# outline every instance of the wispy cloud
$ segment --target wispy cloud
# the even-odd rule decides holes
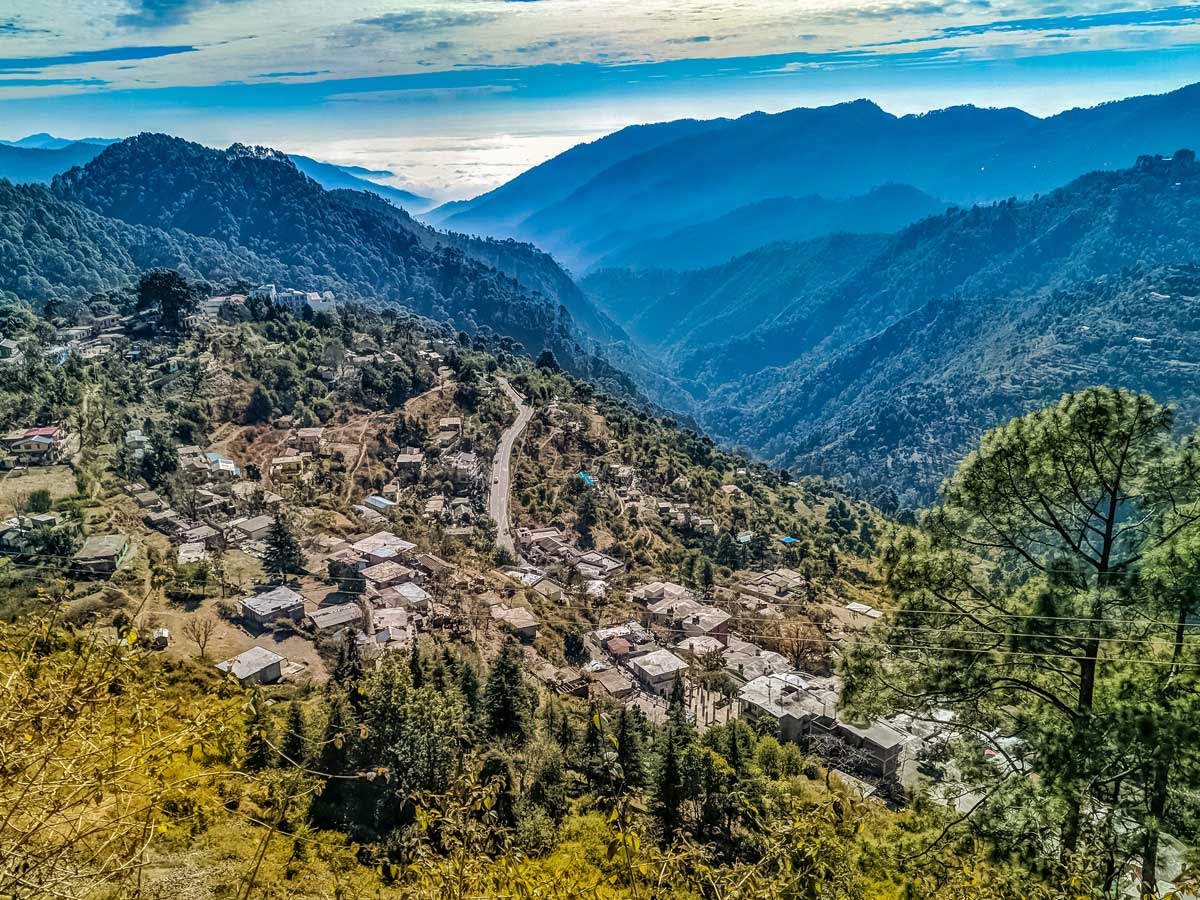
[[[203,8],[220,3],[235,3],[241,0],[131,0],[129,12],[118,15],[116,19],[118,25],[131,28],[156,28],[186,24],[195,12]]]
[[[426,32],[468,25],[474,25],[494,21],[499,17],[495,14],[481,11],[424,9],[416,11],[388,13],[377,16],[356,20],[357,24],[370,26],[394,33]]]
[[[75,51],[60,55],[4,58],[0,56],[0,67],[14,69],[38,69],[53,66],[85,65],[89,63],[151,59],[185,53],[195,52],[196,48],[190,45],[175,45],[173,46],[142,46],[120,47],[93,50]]]
[[[1099,28],[1120,27],[1175,27],[1200,23],[1200,5],[1179,5],[1152,9],[1132,10],[1076,15],[1055,15],[1026,18],[994,20],[982,23],[947,26],[921,37],[915,37],[863,45],[870,47],[884,47],[938,40],[944,40],[995,33],[1044,32],[1077,32]]]
[[[31,27],[21,24],[17,19],[9,19],[0,21],[0,35],[4,35],[50,33],[48,29]]]
[[[486,84],[482,85],[421,88],[407,88],[387,90],[336,93],[330,95],[325,99],[332,102],[351,103],[407,103],[440,102],[473,98],[509,93],[515,91],[515,86],[510,84]]]

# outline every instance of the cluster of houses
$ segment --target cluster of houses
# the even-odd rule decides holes
[[[843,719],[837,712],[841,681],[835,676],[817,676],[797,670],[785,656],[742,638],[730,630],[730,614],[705,602],[684,586],[669,582],[654,582],[637,586],[629,597],[641,611],[639,618],[593,630],[584,639],[592,659],[584,668],[595,687],[616,699],[625,700],[639,692],[665,698],[694,669],[723,673],[736,692],[736,714],[762,729],[773,732],[782,740],[813,745],[837,762],[882,779],[896,776],[910,734],[892,722],[857,723]]]
[[[67,325],[56,329],[53,343],[46,351],[47,356],[58,361],[64,361],[71,356],[85,361],[113,353],[119,344],[127,339],[128,330],[134,325],[135,316],[123,316],[114,313],[95,316],[90,323],[78,325]]]
[[[329,537],[320,542],[325,564],[340,564],[337,568],[341,581],[350,580],[352,590],[334,592],[318,604],[288,585],[269,585],[243,598],[239,604],[242,622],[255,631],[269,630],[281,624],[304,625],[312,636],[355,642],[364,659],[374,659],[387,652],[408,649],[419,632],[450,623],[452,609],[436,600],[428,588],[429,575],[449,569],[449,564],[434,555],[418,552],[415,545],[384,529],[352,541]],[[218,665],[224,671],[232,672],[244,684],[269,683],[278,680],[285,669],[286,659],[265,647],[256,646]]]
[[[625,570],[625,562],[596,550],[583,550],[576,547],[561,529],[554,527],[535,528],[518,528],[517,533],[518,550],[524,558],[534,565],[547,566],[556,564],[565,570],[573,570],[585,581],[604,582]]]
[[[124,489],[135,501],[147,526],[165,535],[178,545],[177,559],[180,564],[197,563],[208,559],[213,551],[236,548],[260,558],[266,553],[266,538],[284,499],[258,482],[244,478],[242,469],[235,461],[220,453],[190,445],[178,448],[180,470],[185,476],[187,487],[177,499],[187,505],[187,510],[178,510],[160,493],[139,482],[128,483]],[[145,435],[134,429],[124,439],[135,455],[145,450]]]

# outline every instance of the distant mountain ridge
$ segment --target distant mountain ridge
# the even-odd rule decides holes
[[[105,147],[118,142],[114,139],[87,138],[75,141],[40,132],[15,141],[0,141],[0,178],[7,178],[15,183],[49,183],[53,178],[76,166],[84,165],[102,152]],[[327,189],[366,190],[416,213],[428,209],[434,201],[421,195],[372,180],[372,177],[387,177],[393,173],[322,162],[300,154],[288,155],[300,170]]]
[[[1200,422],[1200,339],[1200,168],[1189,150],[1168,159],[1143,156],[1133,168],[1092,173],[1029,201],[947,211],[890,236],[831,236],[797,245],[771,245],[715,268],[692,273],[610,271],[597,273],[583,284],[595,299],[664,360],[664,369],[688,395],[656,400],[690,410],[715,436],[750,447],[776,462],[860,482],[914,490],[923,498],[984,428],[1088,383],[1104,383],[1154,391],[1159,400],[1178,402],[1184,423]]]
[[[894,116],[866,100],[772,114],[755,113],[736,119],[641,126],[631,137],[622,132],[568,151],[480,198],[457,206],[441,221],[457,230],[532,241],[578,273],[629,244],[655,239],[773,197],[818,195],[827,199],[855,197],[887,183],[905,184],[948,203],[963,205],[1045,193],[1089,171],[1116,169],[1145,152],[1170,153],[1181,147],[1200,146],[1200,84],[1166,94],[1131,98],[1041,119],[1017,109],[982,109],[965,105],[918,115]],[[522,201],[520,188],[536,175],[536,188]],[[569,161],[586,155],[587,165],[572,166]]]
[[[864,195],[842,199],[829,199],[816,195],[801,197],[776,197],[738,208],[717,218],[685,227],[662,237],[633,242],[601,258],[596,264],[595,269],[626,267],[636,269],[657,268],[692,270],[713,266],[772,243],[783,242],[796,243],[838,232],[853,233],[892,232],[921,219],[944,211],[948,205],[908,185],[888,184],[875,188]]]

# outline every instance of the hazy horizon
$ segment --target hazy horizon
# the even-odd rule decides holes
[[[0,101],[7,138],[43,131],[68,137],[118,137],[143,131],[164,131],[217,147],[240,141],[396,174],[387,182],[443,200],[474,196],[574,145],[632,124],[691,117],[735,116],[868,98],[897,115],[957,105],[1014,106],[1039,115],[1139,94],[1160,93],[1200,80],[1200,5],[1136,3],[1115,10],[1107,3],[1054,4],[1029,0],[821,0],[802,5],[770,0],[747,6],[735,2],[643,3],[633,10],[615,0],[440,0],[404,6],[372,0],[349,9],[271,0],[116,0],[70,5],[58,0],[36,10],[0,11]]]

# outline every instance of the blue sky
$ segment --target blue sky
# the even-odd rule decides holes
[[[898,115],[961,103],[1012,105],[1040,114],[1200,81],[1200,3],[1021,0],[424,0],[339,2],[286,0],[0,0],[0,138],[42,130],[73,137],[164,130],[217,146],[241,140],[394,173],[393,183],[446,198],[473,195],[572,145],[629,124],[690,116],[729,116],[868,97]]]

